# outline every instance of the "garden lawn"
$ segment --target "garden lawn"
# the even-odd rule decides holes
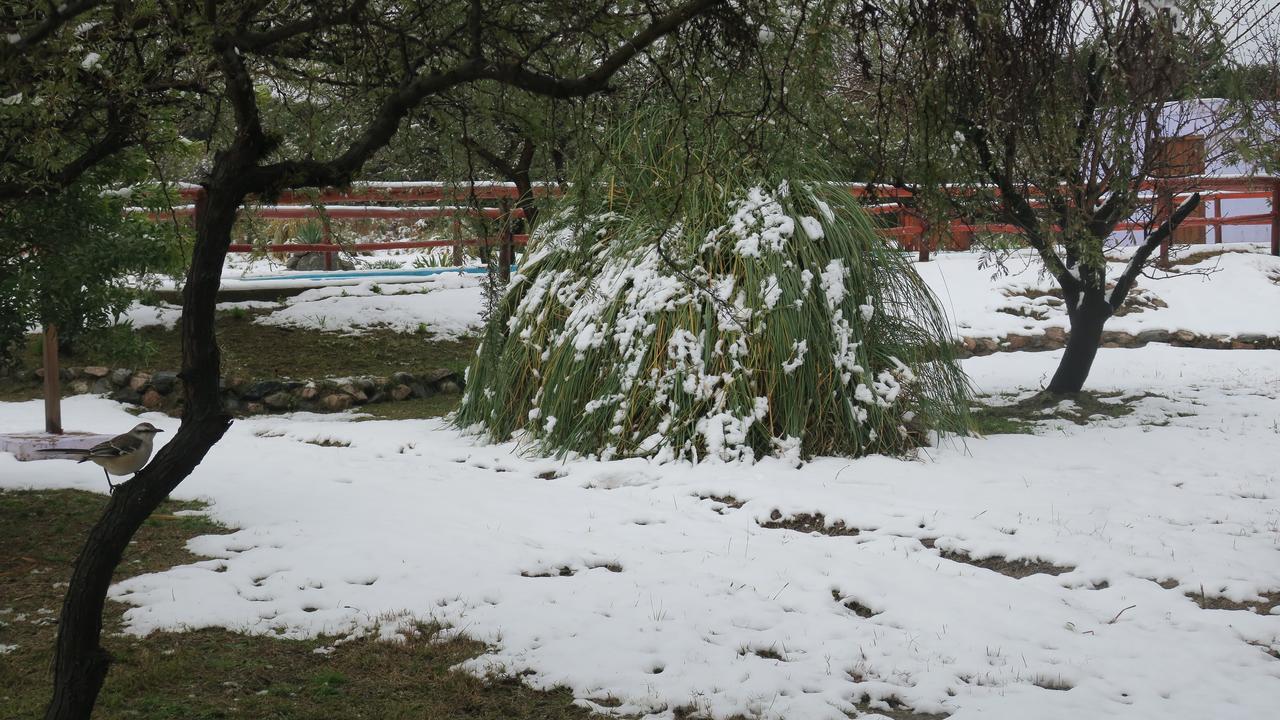
[[[992,403],[1016,404],[1019,433],[945,442],[914,459],[819,459],[796,469],[782,463],[678,465],[530,458],[516,445],[480,445],[438,420],[369,420],[300,414],[239,420],[175,496],[208,503],[208,518],[238,531],[195,537],[188,549],[209,559],[123,580],[112,590],[131,634],[212,628],[310,643],[342,653],[341,638],[367,634],[391,639],[431,624],[486,644],[488,652],[460,663],[467,672],[518,675],[536,688],[567,687],[583,707],[620,714],[823,719],[911,711],[963,718],[1271,718],[1280,692],[1280,352],[1194,350],[1151,345],[1138,350],[1102,350],[1089,383],[1095,395],[1039,408],[1029,398],[1054,368],[1059,353],[1005,353],[965,361],[965,367]],[[104,491],[97,469],[56,461],[20,464],[2,455],[0,487]],[[137,422],[119,404],[79,396],[64,403],[64,420],[73,429],[111,430]],[[40,403],[0,403],[0,433],[39,426]],[[147,413],[144,418],[172,431],[177,421]]]

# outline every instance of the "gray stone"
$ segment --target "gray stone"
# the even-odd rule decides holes
[[[407,400],[413,393],[412,388],[404,384],[398,384],[391,389],[390,394],[393,400],[400,401]]]
[[[1173,339],[1180,343],[1191,343],[1197,341],[1197,336],[1190,331],[1184,330],[1179,330],[1173,334]]]
[[[1265,344],[1269,338],[1263,334],[1253,333],[1239,334],[1235,339],[1240,342],[1251,344]]]
[[[141,404],[145,407],[151,410],[159,409],[163,403],[163,396],[153,388],[148,390],[142,395]]]
[[[273,380],[255,382],[244,388],[240,393],[241,397],[246,400],[260,400],[275,393],[283,391],[285,387],[283,383]]]
[[[358,378],[354,381],[359,390],[367,395],[371,394],[377,390],[378,385],[372,378]]]
[[[94,381],[91,387],[91,392],[98,394],[106,394],[111,392],[113,388],[109,379],[102,377]]]
[[[293,396],[285,391],[278,391],[267,396],[262,400],[266,407],[277,411],[290,409],[293,405]]]
[[[420,374],[417,378],[426,384],[436,384],[444,380],[453,378],[457,374],[453,371],[446,368],[438,368],[436,369],[428,370]]]
[[[1164,330],[1154,329],[1142,330],[1137,334],[1136,338],[1139,343],[1162,342],[1168,342],[1172,337],[1170,333]]]
[[[110,398],[119,402],[133,404],[141,404],[142,400],[142,395],[137,391],[128,387],[124,387],[117,390],[110,395]]]
[[[425,398],[430,397],[435,394],[435,391],[431,388],[419,382],[410,383],[410,387],[415,398]]]
[[[129,380],[129,387],[135,391],[141,393],[150,382],[152,376],[148,373],[142,372],[141,373],[137,373]]]
[[[265,412],[265,408],[262,403],[254,402],[249,402],[244,405],[244,411],[248,414],[261,414]]]
[[[68,386],[71,392],[77,394],[82,394],[90,392],[90,383],[86,380],[81,379],[72,381]]]
[[[104,366],[88,366],[83,369],[83,373],[87,376],[97,379],[98,378],[105,378],[110,373],[110,369]]]
[[[448,394],[457,394],[461,392],[462,388],[460,384],[451,380],[446,380],[438,384],[438,388],[441,393]]]
[[[342,393],[335,393],[324,397],[320,404],[327,410],[335,412],[345,410],[351,407],[352,403],[352,397]]]
[[[240,403],[234,395],[227,394],[222,397],[221,403],[225,412],[232,413],[239,412],[241,408]]]
[[[286,264],[286,269],[301,271],[325,271],[325,253],[314,252],[292,254]],[[354,264],[339,254],[335,254],[334,268],[342,270],[354,270]]]
[[[398,385],[406,385],[411,386],[416,382],[416,378],[411,374],[403,371],[392,374],[390,381]]]
[[[132,375],[133,370],[129,369],[121,368],[112,371],[109,377],[112,384],[116,387],[123,387],[127,385]]]
[[[163,394],[170,394],[174,389],[178,379],[178,373],[171,371],[158,371],[151,378],[151,386]]]

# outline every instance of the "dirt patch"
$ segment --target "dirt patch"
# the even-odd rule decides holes
[[[1209,597],[1202,591],[1198,593],[1189,593],[1185,595],[1203,609],[1220,610],[1246,611],[1261,615],[1270,615],[1273,609],[1280,605],[1280,591],[1261,593],[1262,601],[1253,601],[1237,602],[1224,597]]]
[[[880,614],[880,611],[876,611],[862,604],[852,597],[845,596],[837,589],[833,589],[831,592],[833,600],[850,610],[860,617],[867,618]]]
[[[1016,402],[1004,405],[979,404],[973,407],[971,415],[979,432],[984,435],[1018,433],[1032,433],[1036,423],[1051,420],[1066,420],[1077,425],[1086,425],[1097,420],[1099,416],[1107,418],[1119,418],[1132,414],[1135,410],[1135,404],[1142,399],[1161,396],[1151,393],[1128,395],[1121,393],[1096,393],[1085,391],[1076,393],[1055,394],[1042,392]]]
[[[986,569],[1014,578],[1022,578],[1038,574],[1046,574],[1055,576],[1072,571],[1073,567],[1061,566],[1040,559],[1026,559],[1010,560],[1000,556],[993,556],[982,558],[975,558],[963,552],[946,550],[940,550],[940,556],[944,559]]]
[[[761,524],[761,528],[774,529],[786,529],[806,533],[818,533],[830,536],[856,536],[860,534],[861,529],[846,526],[844,522],[838,520],[833,523],[828,524],[824,515],[819,512],[810,514],[806,513],[785,517],[776,509],[771,512],[769,521]]]
[[[599,568],[603,568],[613,573],[619,573],[623,571],[623,567],[619,564],[615,562],[591,564],[581,568],[574,568],[567,565],[559,567],[558,569],[535,573],[528,571],[522,571],[520,576],[528,578],[543,578],[566,577],[574,576],[579,572],[583,570],[589,570]]]
[[[1072,689],[1074,685],[1059,675],[1038,674],[1031,679],[1031,684],[1046,690],[1065,691]]]
[[[719,504],[721,507],[712,507],[713,511],[719,514],[723,515],[725,511],[731,509],[735,510],[741,508],[745,505],[745,501],[741,501],[734,497],[729,495],[717,496],[719,495],[694,495],[700,499],[707,500]]]
[[[861,700],[854,703],[859,714],[849,716],[855,718],[861,715],[874,713],[888,717],[894,720],[945,720],[950,715],[918,712],[913,709],[894,696],[882,697],[873,707],[872,700],[869,695],[864,694]]]

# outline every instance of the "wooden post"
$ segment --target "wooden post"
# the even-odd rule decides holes
[[[1220,221],[1222,217],[1222,201],[1220,195],[1214,198],[1214,219],[1220,222],[1215,222],[1214,231],[1215,244],[1222,244],[1222,225]]]
[[[1161,224],[1172,217],[1173,209],[1173,191],[1166,183],[1159,183],[1156,192],[1157,196],[1153,226],[1158,228]],[[1169,254],[1172,237],[1172,233],[1166,235],[1160,246],[1160,251],[1158,265],[1167,266],[1169,262]]]
[[[1271,255],[1276,256],[1280,256],[1280,180],[1273,181],[1271,204],[1271,224],[1270,247]]]
[[[452,227],[455,243],[453,246],[453,266],[462,267],[463,263],[463,247],[461,239],[461,221],[455,213],[452,222]]]
[[[513,241],[514,219],[511,215],[510,208],[510,201],[504,197],[501,201],[501,207],[503,211],[503,222],[500,242],[498,264],[499,262],[499,279],[505,285],[510,279],[511,265],[513,261]]]
[[[60,404],[60,371],[58,353],[58,334],[56,325],[46,324],[43,329],[43,348],[45,431],[52,434],[59,434],[63,432],[61,421]]]
[[[322,218],[322,243],[330,246],[333,242],[331,227],[329,223]],[[331,271],[335,269],[335,252],[327,251],[323,254],[324,258],[324,270]]]

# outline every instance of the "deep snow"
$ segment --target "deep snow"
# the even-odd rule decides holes
[[[523,457],[515,445],[481,446],[438,421],[352,422],[345,416],[298,415],[240,420],[175,496],[210,500],[209,515],[239,531],[194,539],[191,550],[215,558],[122,582],[112,594],[134,605],[126,616],[131,632],[210,626],[303,637],[371,629],[391,636],[412,618],[437,620],[492,645],[469,669],[521,672],[536,686],[569,685],[585,705],[612,696],[623,703],[610,711],[670,717],[674,707],[692,705],[722,717],[844,718],[863,694],[964,718],[1271,718],[1280,693],[1280,615],[1199,608],[1185,593],[1258,601],[1257,593],[1280,590],[1280,352],[1191,350],[1152,345],[1139,350],[1101,350],[1090,387],[1158,395],[1136,401],[1137,413],[1080,426],[1050,420],[1037,436],[1007,435],[942,444],[913,461],[820,459],[797,469],[772,460],[755,464],[653,465],[641,460],[567,463]],[[1030,392],[1051,372],[1059,353],[1005,353],[964,362],[978,386],[986,393]],[[67,462],[20,463],[0,454],[0,487],[104,489],[99,474]],[[940,556],[942,551],[1046,560],[1074,570],[1017,579]],[[82,396],[66,401],[63,416],[71,427],[104,430],[137,422],[114,402]],[[853,538],[760,527],[776,509],[784,515],[820,512],[862,532]],[[0,433],[38,427],[42,410],[39,402],[0,404]],[[328,438],[350,442],[350,447],[318,447],[305,441]],[[172,431],[177,421],[148,413],[145,418]],[[835,597],[878,613],[862,618]],[[704,497],[715,495],[744,502],[738,509]]]

